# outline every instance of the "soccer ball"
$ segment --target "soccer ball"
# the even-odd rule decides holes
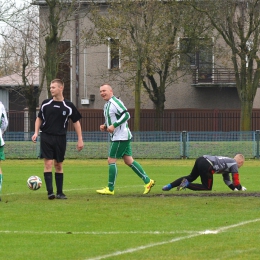
[[[30,190],[36,190],[40,189],[41,185],[42,185],[42,181],[40,177],[36,176],[33,176],[29,177],[27,181],[27,185]]]

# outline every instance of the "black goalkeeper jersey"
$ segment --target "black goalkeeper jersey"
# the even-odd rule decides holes
[[[81,119],[82,117],[81,115],[73,103],[67,100],[61,101],[55,101],[52,99],[47,99],[42,102],[42,104],[40,110],[38,114],[38,117],[42,119],[42,123],[40,127],[40,130],[45,133],[53,135],[66,135],[68,124],[69,119],[71,119],[73,123],[74,123]]]

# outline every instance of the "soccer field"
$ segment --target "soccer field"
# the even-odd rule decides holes
[[[43,179],[43,160],[7,160],[1,163],[4,174],[4,180],[0,206],[1,215],[0,236],[0,259],[21,260],[25,259],[54,260],[88,260],[111,259],[136,260],[201,259],[205,260],[240,259],[258,260],[260,253],[259,243],[260,231],[260,160],[247,160],[240,171],[240,181],[248,190],[244,192],[233,192],[223,183],[221,175],[214,175],[213,192],[196,192],[188,190],[163,192],[161,188],[166,184],[183,175],[187,175],[194,164],[194,160],[138,160],[150,177],[155,180],[156,184],[148,195],[143,195],[143,182],[120,160],[118,164],[118,176],[114,196],[103,196],[96,193],[96,189],[106,186],[108,177],[106,160],[64,160],[64,192],[69,200],[48,200],[44,184],[38,191],[32,191],[27,188],[26,181],[29,176],[37,175]]]

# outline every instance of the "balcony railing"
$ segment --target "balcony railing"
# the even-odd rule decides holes
[[[201,69],[195,68],[193,71],[193,75],[192,80],[193,78],[193,84],[198,85],[221,85],[234,86],[234,88],[236,83],[235,80],[235,73],[233,69]]]

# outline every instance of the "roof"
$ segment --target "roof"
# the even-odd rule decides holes
[[[22,77],[22,73],[16,73],[14,74],[2,77],[0,77],[0,87],[15,87],[23,85]],[[27,78],[29,82],[30,85],[39,86],[39,69],[37,69],[33,71],[30,71],[30,74],[28,74]]]

